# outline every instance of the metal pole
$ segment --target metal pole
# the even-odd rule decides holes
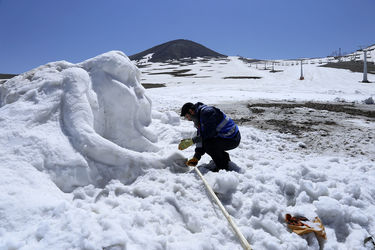
[[[303,72],[303,68],[302,63],[303,65],[303,60],[301,60],[301,71],[300,80],[304,80]]]
[[[242,246],[245,250],[252,250],[251,246],[250,245],[239,229],[234,222],[231,217],[222,204],[210,186],[204,178],[203,176],[197,167],[194,167],[194,169],[199,176],[202,180],[207,189],[219,207],[231,226],[234,231],[239,239]]]
[[[363,74],[363,81],[361,82],[367,83],[369,82],[367,78],[367,52],[366,50],[362,50],[364,51],[364,59]]]

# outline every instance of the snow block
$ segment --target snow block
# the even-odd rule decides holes
[[[0,120],[2,127],[14,137],[13,143],[8,149],[12,156],[17,151],[17,157],[24,161],[29,162],[39,171],[46,172],[59,188],[65,191],[71,191],[76,187],[91,184],[102,186],[112,179],[118,179],[124,183],[130,183],[143,173],[144,168],[156,167],[160,168],[165,164],[156,153],[159,149],[155,144],[158,137],[147,128],[151,123],[151,101],[145,94],[145,90],[140,83],[140,71],[129,59],[125,54],[119,51],[111,51],[78,64],[72,64],[64,61],[49,63],[13,78],[2,85],[0,97],[2,117],[8,117],[7,120]]]

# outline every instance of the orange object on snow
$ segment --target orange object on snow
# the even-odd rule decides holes
[[[321,238],[327,239],[325,230],[324,226],[319,218],[317,216],[313,221],[309,221],[306,217],[301,216],[297,216],[293,217],[289,214],[285,214],[285,220],[287,223],[289,228],[294,232],[299,235],[301,235],[313,232],[318,236],[323,237]]]

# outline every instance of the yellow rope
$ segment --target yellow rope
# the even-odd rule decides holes
[[[197,167],[194,167],[194,169],[200,177],[202,180],[207,189],[217,204],[220,208],[222,212],[228,221],[234,231],[239,239],[242,246],[245,250],[250,250],[252,249],[250,245],[244,236],[234,222],[231,217],[222,204],[208,183],[204,178],[203,176]]]

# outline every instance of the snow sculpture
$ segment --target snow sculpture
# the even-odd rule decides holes
[[[89,184],[102,185],[114,178],[119,179],[125,183],[131,182],[143,172],[142,168],[155,167],[163,167],[166,162],[156,155],[158,148],[155,144],[157,137],[147,129],[151,122],[151,101],[145,94],[144,89],[139,82],[140,76],[140,71],[122,52],[112,51],[88,60],[78,64],[72,64],[65,61],[50,63],[18,76],[3,84],[0,90],[1,116],[6,118],[8,123],[18,127],[17,131],[23,131],[14,134],[10,128],[8,133],[13,133],[14,141],[7,150],[19,149],[18,157],[30,163],[40,171],[47,172],[55,183],[64,191],[71,191],[75,187]],[[5,121],[1,119],[0,123],[5,126]]]

